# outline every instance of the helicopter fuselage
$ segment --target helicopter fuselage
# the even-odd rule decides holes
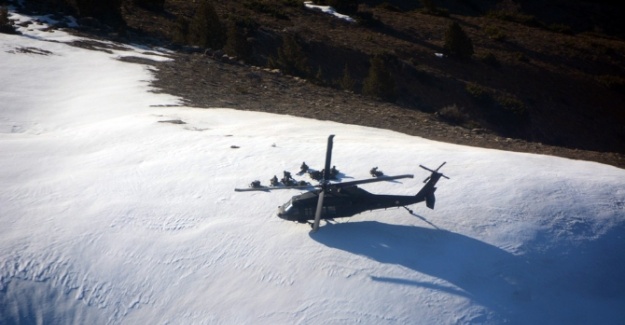
[[[425,197],[418,195],[382,195],[374,194],[356,186],[350,186],[352,187],[332,188],[326,191],[321,214],[321,219],[329,219],[349,217],[366,211],[396,207],[402,207],[424,201]],[[286,203],[278,208],[278,217],[287,220],[302,222],[302,223],[314,220],[318,198],[320,191],[311,191],[298,195],[294,196]]]

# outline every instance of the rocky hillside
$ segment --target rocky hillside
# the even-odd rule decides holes
[[[245,66],[278,69],[284,74],[296,76],[320,87],[351,92],[371,101],[393,106],[397,109],[425,114],[438,122],[486,134],[560,147],[601,152],[625,153],[625,33],[618,22],[624,10],[607,2],[561,1],[464,0],[416,1],[316,1],[332,4],[354,20],[342,19],[312,8],[297,0],[192,1],[180,0],[152,1],[127,0],[119,7],[122,21],[103,18],[80,18],[83,30],[123,40],[141,40],[171,47],[186,53],[200,53]],[[471,51],[459,52],[450,33],[451,25],[456,25],[470,42]],[[200,82],[204,78],[199,70],[194,80],[200,90],[211,86]],[[339,115],[350,114],[338,105],[327,108]]]
[[[605,5],[578,2],[530,1],[525,5],[511,1],[433,1],[432,8],[427,9],[417,1],[360,1],[356,11],[347,13],[357,21],[350,22],[307,8],[299,1],[213,1],[214,6],[225,29],[233,25],[244,38],[246,50],[224,49],[251,64],[279,68],[328,87],[346,88],[341,82],[347,74],[353,81],[350,91],[366,94],[365,81],[371,72],[374,56],[383,59],[382,69],[390,73],[394,87],[372,95],[408,109],[436,113],[443,119],[467,128],[484,128],[504,136],[588,150],[625,152],[625,56],[625,43],[617,24],[611,24],[618,10]],[[180,39],[176,23],[182,17],[190,21],[196,16],[198,3],[186,1],[166,1],[162,12],[133,7],[125,11],[125,17],[131,30],[150,31],[155,37],[170,40]],[[445,34],[453,22],[457,23],[472,41],[474,54],[466,59],[451,56],[445,46]],[[294,69],[289,61],[299,61],[302,67]]]

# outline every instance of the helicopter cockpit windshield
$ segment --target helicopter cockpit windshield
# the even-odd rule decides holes
[[[279,206],[278,212],[278,216],[281,218],[285,219],[289,219],[288,216],[296,214],[296,208],[295,210],[291,198],[288,202],[281,206]]]

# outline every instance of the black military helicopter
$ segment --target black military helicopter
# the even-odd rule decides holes
[[[435,186],[441,177],[449,178],[438,171],[445,163],[434,170],[422,165],[418,165],[432,174],[424,180],[425,184],[416,195],[387,195],[373,194],[356,186],[363,184],[407,178],[413,178],[413,174],[408,174],[393,176],[381,176],[368,179],[336,183],[330,183],[330,170],[333,141],[334,135],[329,135],[326,153],[325,167],[323,171],[323,176],[318,185],[313,185],[274,187],[254,186],[247,188],[236,188],[235,191],[267,191],[279,189],[310,189],[309,191],[292,197],[288,202],[278,208],[278,218],[305,223],[312,223],[312,232],[317,231],[321,219],[331,219],[349,217],[365,211],[395,207],[403,207],[410,211],[406,206],[425,201],[428,208],[433,209],[435,204]]]

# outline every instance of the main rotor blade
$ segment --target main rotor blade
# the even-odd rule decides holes
[[[377,182],[388,181],[399,179],[408,178],[412,178],[415,176],[411,174],[403,174],[405,175],[389,176],[383,176],[375,178],[360,180],[346,182],[340,183],[336,183],[326,184],[327,187],[339,188],[357,185]],[[260,191],[268,192],[275,190],[287,190],[291,189],[298,190],[305,189],[322,188],[324,187],[323,183],[318,185],[285,186],[274,187],[264,186],[260,187],[238,188],[233,189],[237,192]]]
[[[439,172],[439,169],[443,167],[446,163],[447,162],[443,162],[436,170],[433,170],[429,168],[422,165],[418,165],[422,168],[432,173],[440,174],[443,178],[450,179],[447,176]],[[429,176],[427,179],[423,182],[427,182],[429,180]]]
[[[421,165],[418,166],[428,171],[433,173],[436,172],[436,171],[429,168],[425,166]]]
[[[314,220],[312,232],[316,232],[318,230],[323,206],[323,203],[325,192],[323,189],[321,192],[320,190],[315,215],[315,220]]]
[[[408,178],[412,178],[415,176],[411,174],[402,174],[404,175],[390,176],[382,176],[374,178],[361,180],[352,181],[340,183],[333,183],[328,186],[338,188],[352,186],[362,184],[372,183],[377,182],[388,181],[398,179]]]
[[[275,187],[271,186],[272,187],[266,186],[257,187],[241,188],[235,188],[234,190],[237,192],[258,191],[263,191],[267,192],[275,190],[304,189],[309,189],[318,188],[321,186],[319,185],[300,185],[296,186],[280,186]]]
[[[323,180],[327,182],[330,178],[331,159],[332,153],[333,143],[333,139],[335,135],[331,135],[328,137],[327,146],[324,171]]]
[[[235,188],[234,191],[237,192],[258,191],[262,191],[269,192],[271,189],[267,187],[253,188],[249,187],[251,188]]]

